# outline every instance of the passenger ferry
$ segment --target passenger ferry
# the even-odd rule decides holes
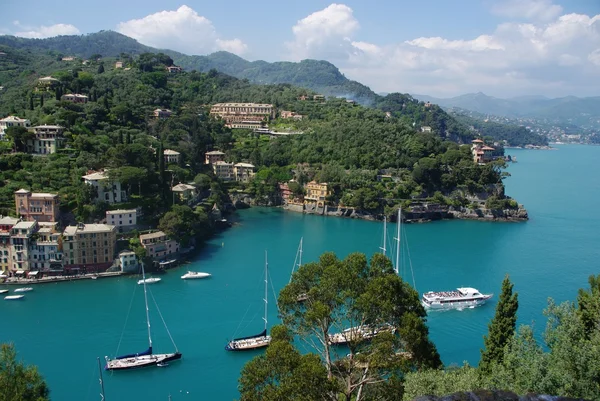
[[[423,294],[421,302],[424,307],[430,309],[456,309],[473,308],[483,304],[494,295],[492,294],[482,294],[477,289],[468,287],[458,288],[454,291],[449,291],[435,292],[431,291]]]

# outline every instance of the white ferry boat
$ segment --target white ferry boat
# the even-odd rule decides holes
[[[473,308],[483,304],[494,295],[492,294],[482,294],[477,289],[468,287],[458,288],[454,291],[429,292],[424,293],[421,301],[423,306],[430,309],[456,309]]]

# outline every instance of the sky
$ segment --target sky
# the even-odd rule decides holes
[[[115,30],[150,46],[175,50],[189,55],[203,55],[224,49],[249,60],[294,61],[310,58],[331,61],[347,77],[365,84],[377,92],[397,92],[445,97],[477,92],[504,98],[523,95],[568,96],[600,96],[600,0],[349,0],[336,3],[320,0],[286,1],[264,0],[245,1],[167,0],[101,0],[62,0],[58,2],[41,2],[37,0],[0,0],[3,18],[0,33],[32,38],[93,33],[102,30]]]

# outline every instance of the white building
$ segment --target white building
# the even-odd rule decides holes
[[[164,156],[165,164],[179,164],[180,158],[180,153],[176,151],[169,149],[165,149],[164,152]]]
[[[236,181],[248,182],[254,175],[254,170],[255,166],[249,163],[238,163],[234,165],[234,172]]]
[[[125,250],[120,252],[118,256],[119,262],[120,267],[122,272],[127,273],[137,273],[139,269],[139,264],[136,256],[134,252],[130,250]]]
[[[35,154],[51,154],[56,152],[60,148],[64,138],[62,136],[64,131],[64,127],[53,125],[42,125],[40,126],[33,127],[35,134],[35,139],[27,141],[28,152]]]
[[[35,221],[20,221],[11,228],[11,246],[12,264],[11,268],[14,274],[21,275],[30,270],[30,254],[32,243],[32,236],[38,228],[38,223]]]
[[[118,210],[114,210],[106,211],[106,220],[107,224],[116,226],[119,231],[122,231],[122,229],[134,226],[137,224],[137,209],[120,209]]]
[[[219,178],[225,181],[234,180],[234,164],[222,161],[218,161],[214,163],[213,162],[212,166],[214,174]]]
[[[27,128],[31,126],[30,120],[26,119],[22,119],[18,117],[14,116],[9,116],[0,120],[0,140],[4,140],[5,134],[5,129],[12,127],[22,127]]]
[[[96,190],[97,196],[96,201],[104,201],[110,204],[121,203],[127,201],[127,196],[126,191],[122,190],[120,182],[116,181],[110,182],[106,169],[105,171],[92,172],[82,177],[85,183],[92,186]]]

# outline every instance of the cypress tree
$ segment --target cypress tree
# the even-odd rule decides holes
[[[103,98],[103,104],[104,108],[108,110],[109,108],[109,106],[107,94],[105,94]]]
[[[43,92],[40,97],[40,107],[43,107],[44,105],[44,97]]]
[[[118,143],[121,144],[125,143],[124,142],[123,134],[122,131],[119,131]]]
[[[103,63],[101,63],[98,68],[98,69],[97,73],[100,74],[104,73],[105,70],[104,67]]]
[[[29,99],[29,108],[30,110],[34,110],[34,106],[33,95],[31,95]]]
[[[131,133],[129,132],[127,132],[126,137],[126,142],[128,145],[131,144]]]
[[[501,363],[503,360],[504,348],[512,338],[515,332],[517,316],[516,315],[518,308],[518,294],[513,292],[513,286],[507,274],[503,281],[499,301],[496,307],[495,315],[488,327],[488,335],[484,336],[484,349],[481,350],[481,359],[479,365],[480,371],[485,374],[490,372],[494,363]]]

